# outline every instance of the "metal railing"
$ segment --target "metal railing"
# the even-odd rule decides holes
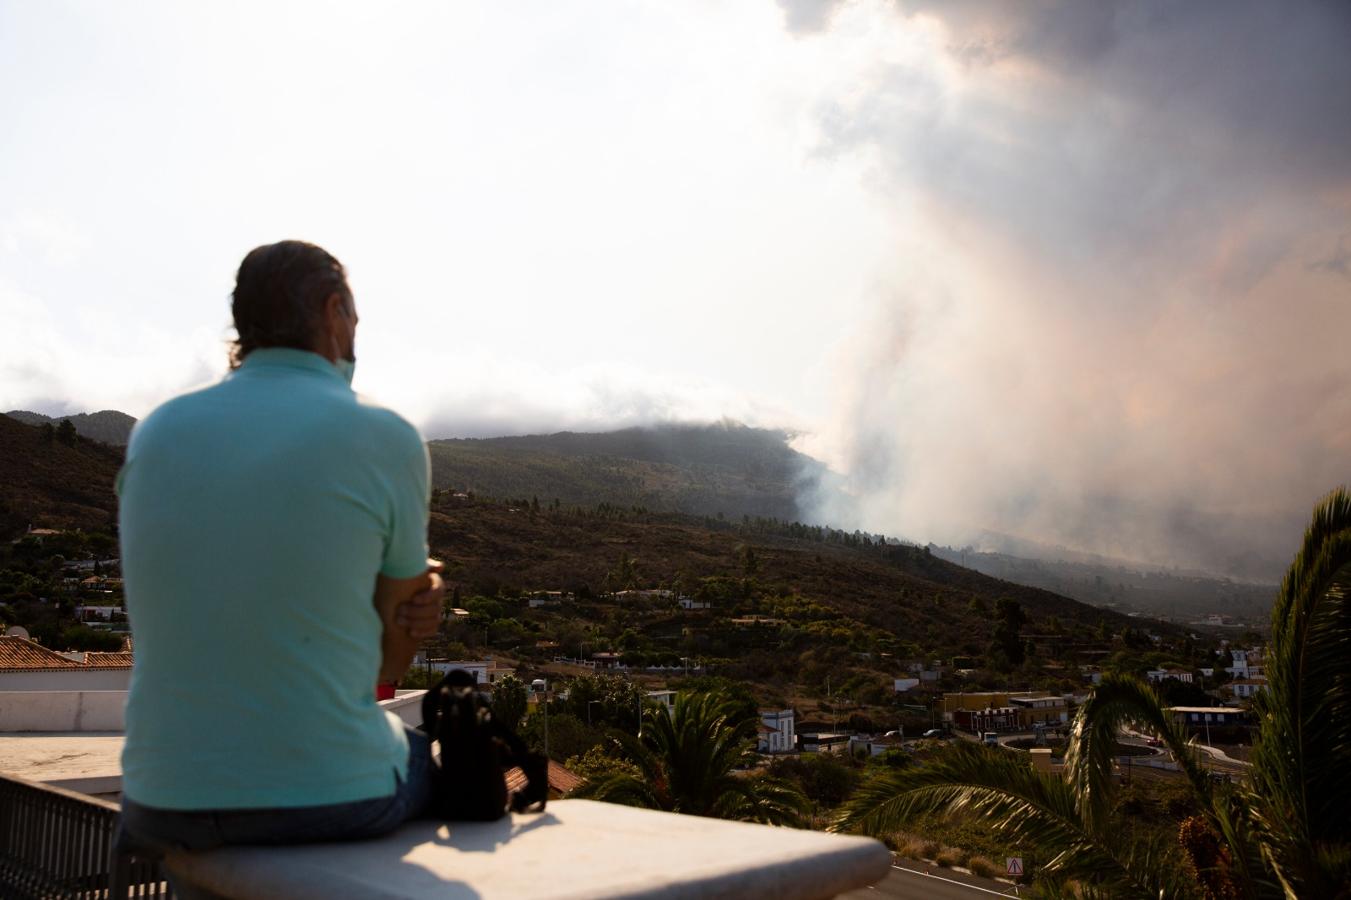
[[[0,897],[22,900],[104,900],[124,900],[132,897],[171,900],[172,894],[157,861],[135,856],[115,847],[119,807],[114,803],[15,777],[0,775]]]

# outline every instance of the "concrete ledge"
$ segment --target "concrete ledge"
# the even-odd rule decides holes
[[[395,697],[387,700],[379,701],[378,705],[384,710],[397,716],[410,727],[418,728],[422,725],[421,706],[422,698],[426,691],[420,689],[416,690],[397,690]]]
[[[165,863],[175,879],[235,900],[325,900],[336,897],[406,900],[413,898],[500,898],[694,900],[737,898],[775,900],[817,900],[875,883],[888,874],[892,855],[876,840],[654,812],[581,799],[552,802],[544,814],[511,816],[493,824],[413,822],[381,840],[278,848],[232,847],[204,853],[171,855]]]

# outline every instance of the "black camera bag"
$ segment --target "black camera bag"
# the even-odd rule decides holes
[[[529,750],[518,736],[495,720],[489,704],[477,690],[474,675],[458,668],[446,674],[439,684],[423,695],[423,731],[440,745],[440,764],[434,775],[435,787],[431,813],[442,819],[468,821],[496,821],[508,812],[543,811],[548,798],[547,757]],[[526,787],[508,794],[504,771],[518,766],[526,777]]]

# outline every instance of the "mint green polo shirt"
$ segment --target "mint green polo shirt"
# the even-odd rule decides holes
[[[168,401],[135,426],[118,481],[121,554],[126,602],[135,643],[122,759],[125,796],[143,805],[178,810],[318,806],[392,795],[406,772],[408,747],[401,723],[378,707],[373,693],[381,661],[381,623],[372,600],[377,573],[404,579],[426,571],[429,470],[427,451],[416,429],[398,415],[354,393],[337,369],[317,353],[270,347],[253,352],[222,382]]]

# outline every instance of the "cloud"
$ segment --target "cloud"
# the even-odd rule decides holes
[[[68,321],[59,321],[50,304],[0,279],[0,319],[7,326],[0,330],[0,412],[22,408],[50,415],[72,414],[114,408],[139,418],[168,396],[218,378],[225,368],[224,338],[200,330],[184,336],[145,322],[132,329],[123,329],[113,311],[85,304]]]
[[[786,25],[789,31],[796,34],[808,34],[822,31],[828,27],[831,18],[839,4],[839,0],[776,0],[784,15]]]
[[[1351,278],[1351,248],[1348,248],[1346,237],[1343,235],[1338,238],[1337,246],[1328,256],[1316,259],[1307,264],[1307,269],[1315,271],[1322,271],[1338,275],[1344,278]]]
[[[849,473],[854,503],[822,514],[921,539],[964,542],[987,532],[1010,532],[1070,547],[1271,578],[1287,559],[1313,501],[1347,476],[1351,449],[1351,359],[1342,348],[1351,313],[1339,255],[1351,213],[1351,64],[1348,7],[1329,4],[938,4],[896,3],[896,30],[937,29],[931,58],[878,59],[865,80],[822,105],[819,117],[822,153],[874,159],[874,180],[914,229],[898,233],[892,282],[878,290],[877,312],[837,349],[836,416],[807,442]],[[840,8],[832,32],[846,29],[858,6]]]

